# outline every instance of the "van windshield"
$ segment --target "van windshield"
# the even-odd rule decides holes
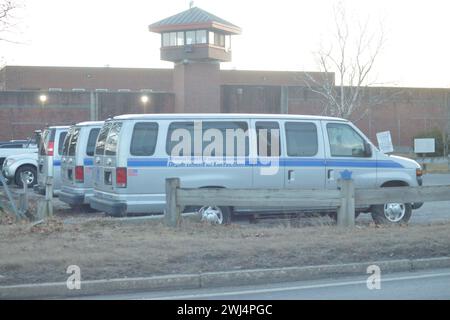
[[[96,145],[95,152],[96,155],[103,155],[104,153],[106,140],[110,129],[112,124],[111,122],[108,122],[104,124],[99,133]]]

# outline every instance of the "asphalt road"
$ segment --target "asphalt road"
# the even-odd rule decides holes
[[[138,300],[143,299],[186,300],[294,300],[324,299],[328,300],[339,299],[350,300],[367,299],[385,299],[389,300],[408,299],[450,299],[450,268],[446,269],[439,269],[430,271],[395,273],[385,275],[381,274],[380,289],[369,290],[367,286],[367,279],[369,275],[364,275],[334,279],[312,281],[292,282],[276,284],[224,288],[154,292],[149,292],[86,297],[82,299],[105,299]]]

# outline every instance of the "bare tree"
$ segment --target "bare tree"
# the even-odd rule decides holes
[[[324,74],[320,79],[307,73],[305,79],[306,86],[325,100],[325,104],[322,114],[327,115],[348,118],[356,112],[362,117],[370,107],[383,103],[384,97],[378,94],[376,90],[367,90],[368,86],[377,85],[370,77],[374,66],[385,42],[384,32],[381,24],[379,30],[375,32],[370,30],[368,20],[363,24],[359,23],[357,28],[350,27],[344,6],[340,4],[334,7],[334,23],[335,33],[332,42],[324,48],[322,43],[320,50],[315,54],[320,70]]]
[[[0,0],[0,41],[15,42],[7,36],[13,29],[16,26],[15,21],[14,12],[19,8],[19,4],[15,1],[11,0]]]

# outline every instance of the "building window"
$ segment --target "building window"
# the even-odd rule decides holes
[[[165,47],[170,45],[170,34],[168,33],[163,33],[162,36],[162,46]]]
[[[177,46],[183,46],[184,44],[184,32],[177,32]]]
[[[195,31],[187,31],[186,34],[186,44],[189,45],[195,44],[195,39],[196,35]]]
[[[206,44],[207,42],[207,34],[206,30],[197,30],[196,33],[196,43],[199,44]]]
[[[226,35],[225,38],[225,46],[226,50],[229,50],[227,51],[231,50],[231,35]]]
[[[171,32],[170,35],[170,46],[176,46],[177,40],[177,33],[175,32]]]
[[[216,46],[225,47],[225,35],[223,34],[215,33],[214,36],[214,43]]]

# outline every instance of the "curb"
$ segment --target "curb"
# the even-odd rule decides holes
[[[183,274],[136,278],[129,278],[81,281],[81,290],[68,290],[65,282],[0,286],[0,299],[39,299],[57,297],[71,297],[144,291],[192,289],[264,284],[282,282],[312,280],[323,279],[338,276],[366,275],[367,267],[371,265],[378,265],[383,273],[404,272],[412,272],[418,270],[443,268],[450,267],[450,257],[439,257],[441,258],[419,259],[410,260],[406,259],[385,261],[330,265],[260,269],[220,272],[211,272],[196,274]]]

